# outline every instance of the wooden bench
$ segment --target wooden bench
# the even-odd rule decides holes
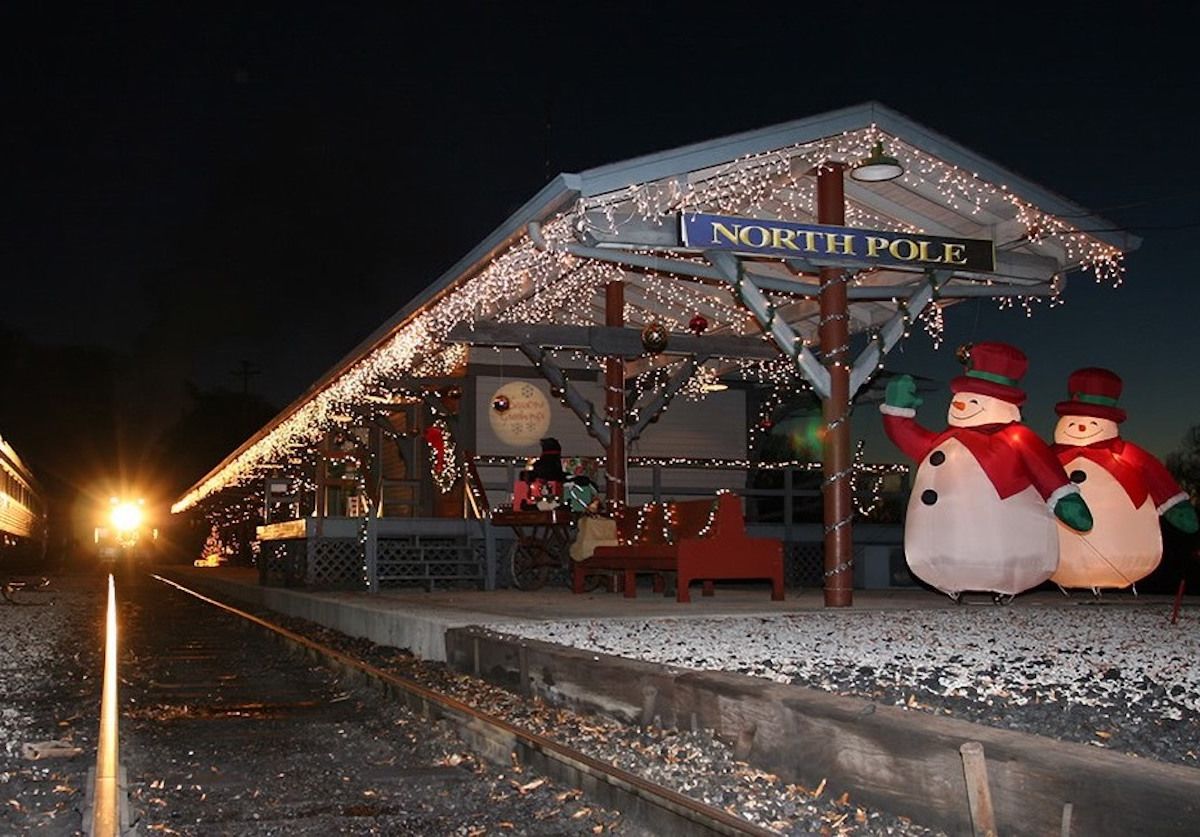
[[[583,593],[585,577],[590,574],[616,572],[623,574],[625,597],[636,597],[636,574],[655,573],[655,592],[664,592],[664,574],[676,574],[676,601],[690,602],[689,586],[694,581],[703,581],[705,596],[713,595],[713,581],[719,579],[768,579],[772,586],[772,600],[784,600],[782,543],[776,539],[751,538],[746,534],[739,497],[731,493],[720,493],[715,498],[653,504],[625,509],[618,519],[619,545],[597,547],[590,558],[572,563],[572,588],[574,593]]]

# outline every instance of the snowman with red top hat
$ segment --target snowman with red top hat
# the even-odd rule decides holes
[[[1051,579],[1062,587],[1092,588],[1127,588],[1153,571],[1162,559],[1162,541],[1158,517],[1186,533],[1197,532],[1198,518],[1185,493],[1158,460],[1142,448],[1121,438],[1120,427],[1127,413],[1117,405],[1124,385],[1120,377],[1109,369],[1087,368],[1074,371],[1068,378],[1068,401],[1057,403],[1055,410],[1060,417],[1055,430],[1053,450],[1071,479],[1079,487],[1095,517],[1095,527],[1085,533],[1059,527],[1059,567]]]
[[[882,409],[885,432],[900,449],[919,463],[907,511],[904,546],[909,567],[916,576],[956,599],[965,591],[991,591],[1000,601],[1048,580],[1058,565],[1058,538],[1055,517],[1076,530],[1087,531],[1093,523],[1086,503],[1048,446],[1021,421],[1020,407],[1026,396],[1019,386],[1028,364],[1024,353],[1007,343],[985,342],[967,348],[965,374],[951,380],[952,398],[948,413],[949,428],[941,432],[930,431],[915,422],[915,408],[921,404],[911,376],[899,376],[889,383]]]

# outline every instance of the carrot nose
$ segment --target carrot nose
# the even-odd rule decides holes
[[[966,403],[961,401],[952,401],[952,405],[955,410],[963,411],[966,407]]]

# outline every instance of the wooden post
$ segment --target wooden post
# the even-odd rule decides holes
[[[971,741],[961,745],[960,750],[963,766],[974,837],[996,837],[996,826],[986,768],[986,763],[982,743]]]
[[[823,448],[824,606],[842,607],[852,605],[853,553],[851,525],[853,513],[849,470],[852,466],[849,413],[850,400],[849,321],[846,283],[843,268],[821,267],[820,272],[819,313],[819,336],[822,361],[830,376],[830,394],[822,403],[826,432]],[[817,219],[820,224],[841,226],[845,224],[843,169],[842,164],[824,163],[817,172]],[[837,244],[831,240],[828,245],[831,250]]]
[[[322,437],[318,450],[318,456],[316,464],[316,494],[314,502],[314,514],[319,520],[327,516],[328,461],[330,447],[328,433]]]
[[[606,453],[606,498],[610,508],[627,504],[626,461],[624,426],[625,405],[624,362],[620,356],[610,356],[605,359],[605,414],[610,433],[609,444]],[[605,295],[606,305],[605,325],[611,327],[624,327],[624,282],[620,280],[607,282]]]

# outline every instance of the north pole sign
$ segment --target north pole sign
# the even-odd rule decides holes
[[[994,242],[988,240],[944,237],[893,231],[880,231],[829,225],[804,224],[773,220],[684,212],[680,214],[682,239],[685,246],[703,250],[717,249],[734,251],[741,254],[810,259],[817,262],[845,262],[928,268],[937,267],[953,267],[974,272],[993,272],[995,268]]]

